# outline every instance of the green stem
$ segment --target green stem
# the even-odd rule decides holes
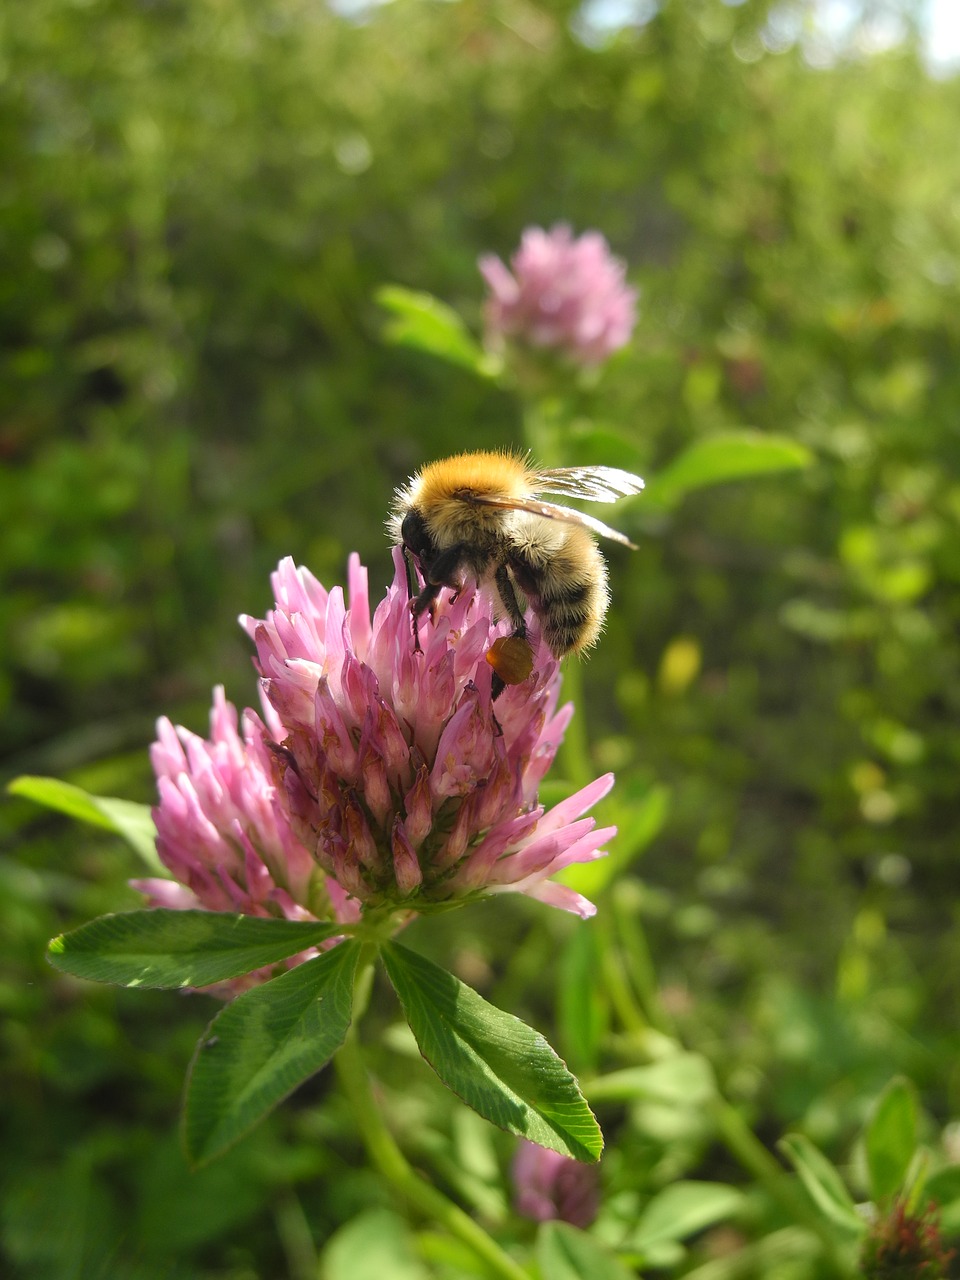
[[[623,943],[620,949],[622,969],[630,978],[639,998],[643,1012],[650,1026],[663,1034],[676,1038],[676,1032],[661,1003],[654,965],[644,928],[635,909],[627,910],[615,894],[610,897],[615,927]],[[632,1029],[626,1022],[627,1030]]]
[[[803,1192],[794,1184],[786,1180],[783,1168],[756,1136],[735,1107],[718,1093],[712,1101],[711,1109],[723,1142],[734,1157],[783,1208],[792,1218],[816,1235],[837,1275],[845,1276],[850,1273],[841,1260],[834,1235],[813,1208],[807,1204]]]
[[[842,1263],[834,1236],[797,1186],[787,1180],[782,1166],[760,1141],[734,1106],[716,1091],[709,1105],[721,1139],[732,1155],[788,1214],[790,1218],[816,1235],[835,1274],[846,1277],[848,1270]],[[640,988],[640,999],[650,1025],[666,1034],[675,1034],[660,1004],[655,983],[653,966],[642,930],[630,931],[629,944],[623,951],[640,957],[639,969],[631,973]],[[605,945],[603,957],[604,978],[615,998],[614,1002],[626,1031],[638,1031],[638,1013],[629,992],[625,990],[609,945]],[[587,1091],[591,1101],[599,1101],[603,1091],[603,1077],[599,1077]],[[615,919],[621,931],[628,922],[624,912],[616,912]]]
[[[624,969],[609,936],[609,922],[605,921],[606,927],[597,932],[600,951],[600,961],[604,986],[610,998],[612,1005],[624,1028],[628,1033],[637,1034],[644,1031],[653,1021],[644,1016],[624,975]]]
[[[467,1214],[419,1175],[408,1162],[385,1124],[373,1094],[356,1031],[357,1016],[334,1060],[342,1088],[352,1108],[360,1133],[373,1164],[403,1199],[464,1243],[486,1264],[491,1275],[507,1280],[529,1280],[529,1275]],[[368,974],[373,958],[372,954],[361,958],[355,990],[355,1011],[365,1005],[369,987]]]
[[[288,1271],[291,1280],[312,1280],[317,1276],[319,1263],[312,1233],[301,1203],[294,1194],[289,1193],[280,1200],[274,1213],[278,1234],[287,1261]]]
[[[804,1261],[812,1263],[817,1246],[806,1231],[795,1226],[780,1229],[754,1243],[746,1245],[732,1255],[710,1260],[685,1274],[684,1280],[742,1280],[759,1275],[772,1275],[776,1266]]]

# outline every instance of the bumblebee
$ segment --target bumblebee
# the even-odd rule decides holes
[[[503,609],[513,625],[512,641],[525,640],[528,633],[523,600],[537,617],[545,642],[555,658],[589,649],[598,639],[609,603],[606,564],[592,535],[599,534],[633,548],[628,538],[593,517],[541,498],[543,493],[606,503],[641,492],[644,480],[628,472],[607,466],[537,469],[526,458],[507,452],[469,452],[427,465],[396,492],[388,528],[392,539],[416,560],[424,583],[412,602],[414,638],[418,650],[417,624],[445,586],[457,593],[468,579],[493,585]],[[511,658],[500,672],[502,648],[488,654],[500,692],[504,683],[519,683],[524,662],[515,663],[518,645],[506,646]]]

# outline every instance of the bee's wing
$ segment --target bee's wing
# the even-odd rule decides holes
[[[638,548],[623,534],[591,516],[567,507],[533,498],[500,498],[484,495],[471,495],[470,501],[480,505],[520,511],[545,518],[579,525],[589,529],[595,533],[620,543],[632,549]]]
[[[536,491],[600,502],[613,502],[622,497],[639,493],[644,487],[644,481],[638,476],[621,469],[603,466],[536,470],[532,480]]]

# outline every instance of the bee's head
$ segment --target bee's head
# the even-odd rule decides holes
[[[400,543],[422,563],[431,563],[437,553],[437,548],[429,532],[426,520],[418,509],[412,507],[407,510],[399,524]]]

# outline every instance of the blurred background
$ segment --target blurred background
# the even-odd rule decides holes
[[[375,291],[388,282],[433,293],[482,330],[481,253],[511,255],[526,225],[600,229],[641,293],[634,340],[579,395],[566,438],[570,462],[620,462],[653,477],[691,443],[740,427],[792,437],[813,451],[810,468],[702,489],[670,507],[629,506],[636,553],[610,552],[614,604],[605,641],[578,674],[592,774],[614,768],[624,852],[607,886],[608,914],[644,930],[664,1019],[713,1065],[731,1099],[765,1142],[796,1126],[843,1160],[872,1098],[895,1071],[915,1081],[931,1141],[958,1144],[957,1000],[960,971],[957,858],[960,682],[960,98],[949,4],[733,0],[343,0],[37,0],[0,12],[0,774],[53,774],[105,794],[152,800],[147,748],[159,713],[204,732],[213,683],[242,707],[257,700],[249,647],[235,617],[270,607],[269,571],[288,553],[332,586],[355,549],[370,567],[373,596],[393,573],[383,523],[392,490],[423,462],[462,448],[522,444],[520,403],[508,388],[388,340]],[[316,1274],[316,1253],[370,1203],[385,1203],[326,1078],[319,1077],[219,1166],[188,1177],[175,1142],[181,1079],[213,1001],[94,988],[54,974],[42,959],[47,938],[100,912],[138,904],[126,881],[142,869],[124,844],[6,796],[0,806],[0,1127],[3,1246],[11,1275],[272,1278]],[[595,1040],[565,1045],[561,951],[585,963],[574,922],[527,903],[498,904],[496,921],[480,906],[412,940],[549,1034],[577,1069],[617,1065],[618,1040],[601,999]],[[738,1174],[705,1128],[610,1114],[607,1192],[642,1196],[677,1174],[737,1182]],[[388,1053],[394,1010],[384,1002],[384,1088],[396,1072],[407,1139],[436,1170],[463,1164],[463,1124],[424,1071],[412,1088]],[[495,1217],[511,1148],[493,1135],[487,1212]]]

